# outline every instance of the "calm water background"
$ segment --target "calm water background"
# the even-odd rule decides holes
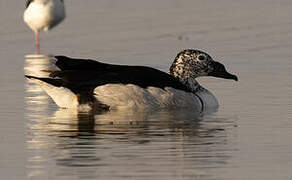
[[[223,62],[229,70],[239,76],[240,82],[235,82],[207,77],[199,79],[200,83],[213,92],[219,100],[221,105],[217,113],[199,117],[196,113],[184,111],[125,112],[101,114],[91,114],[71,112],[67,110],[61,110],[36,86],[30,84],[23,78],[25,67],[29,67],[27,55],[34,53],[33,32],[21,21],[25,3],[21,1],[8,1],[0,0],[0,7],[0,146],[0,169],[1,179],[162,179],[273,179],[292,179],[292,152],[292,86],[291,82],[292,68],[292,0],[247,0],[243,1],[223,0],[125,0],[121,1],[109,0],[98,0],[66,1],[67,9],[67,20],[50,32],[41,34],[41,50],[43,54],[62,54],[75,57],[94,58],[113,63],[149,65],[166,71],[178,51],[187,48],[197,48],[205,50],[217,60]]]

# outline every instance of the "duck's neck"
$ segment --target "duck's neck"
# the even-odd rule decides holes
[[[194,93],[200,90],[201,87],[199,83],[193,78],[178,78],[179,81],[186,86]]]

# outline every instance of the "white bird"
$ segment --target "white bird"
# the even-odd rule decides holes
[[[30,28],[34,31],[35,35],[35,37],[36,53],[39,54],[39,31],[42,30],[47,31],[59,24],[65,17],[65,10],[64,1],[62,0],[27,0],[26,3],[26,9],[23,16],[24,20]]]
[[[53,71],[50,78],[43,78],[31,76],[25,76],[35,83],[39,84],[42,88],[55,102],[59,106],[63,108],[77,108],[83,105],[96,109],[103,109],[107,110],[120,108],[139,109],[155,107],[168,108],[178,107],[179,108],[190,108],[202,111],[211,108],[217,108],[218,104],[217,100],[213,94],[199,84],[196,80],[197,77],[208,76],[221,77],[219,78],[238,80],[236,76],[227,72],[223,64],[215,61],[206,53],[199,50],[188,49],[181,52],[177,55],[170,68],[169,74],[153,68],[144,66],[111,65],[92,60],[74,59],[63,56],[56,56],[57,61],[55,64],[61,71]]]

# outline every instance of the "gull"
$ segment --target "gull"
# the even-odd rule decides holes
[[[25,9],[23,17],[26,24],[34,31],[35,35],[35,40],[36,52],[38,55],[40,51],[39,38],[39,31],[42,30],[47,31],[51,29],[60,23],[65,17],[65,10],[64,1],[62,0],[27,0],[26,3],[26,9]]]

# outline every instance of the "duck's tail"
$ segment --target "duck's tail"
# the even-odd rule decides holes
[[[79,103],[78,100],[78,96],[69,89],[63,86],[62,87],[62,82],[60,79],[46,78],[42,78],[33,76],[25,75],[25,77],[29,79],[29,81],[37,84],[41,86],[41,87],[54,101],[59,107],[66,108],[75,108],[77,107]]]

